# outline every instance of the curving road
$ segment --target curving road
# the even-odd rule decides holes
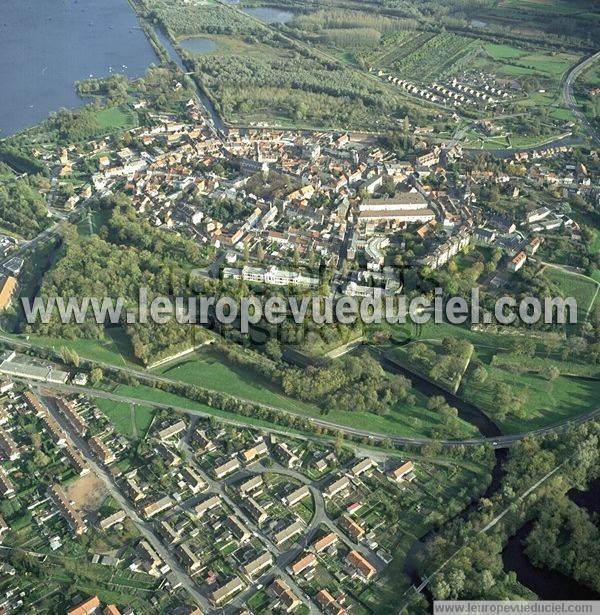
[[[58,422],[70,445],[80,452],[95,474],[104,484],[109,493],[126,513],[141,534],[152,546],[170,568],[194,602],[203,608],[205,612],[210,612],[210,605],[207,599],[200,592],[194,581],[168,548],[167,549],[155,532],[153,525],[139,516],[136,510],[122,494],[110,473],[98,463],[87,442],[76,433],[55,406],[53,400],[48,400],[40,393],[40,397],[46,409],[53,418]]]
[[[565,102],[572,112],[579,120],[585,130],[596,143],[598,145],[600,145],[600,133],[589,121],[585,115],[580,109],[576,102],[573,92],[573,84],[579,75],[594,63],[600,59],[600,51],[585,59],[570,70],[565,79],[563,85],[563,95]]]
[[[373,443],[388,440],[397,446],[412,445],[422,446],[434,442],[448,446],[478,446],[482,444],[489,444],[498,449],[507,448],[520,441],[530,437],[564,432],[573,426],[581,424],[600,417],[600,406],[589,412],[556,425],[511,435],[492,437],[485,437],[457,440],[435,440],[424,438],[416,438],[397,436],[391,437],[386,434],[353,428],[318,419],[311,419],[311,423],[316,426],[339,431],[346,434],[370,439]],[[180,406],[112,393],[102,390],[70,385],[46,384],[36,382],[31,384],[44,390],[60,391],[68,393],[82,393],[91,397],[99,397],[130,404],[141,405],[161,409],[172,409],[180,413],[208,418],[213,415],[209,413]],[[228,419],[218,416],[219,421],[239,427],[248,427],[248,423],[241,420]],[[283,429],[260,427],[264,432],[285,433]],[[294,416],[299,416],[292,412],[282,411]]]
[[[313,426],[344,433],[348,435],[366,438],[373,442],[391,441],[395,446],[414,445],[425,445],[434,442],[444,445],[452,445],[477,446],[483,444],[490,444],[495,448],[506,448],[528,437],[563,432],[571,427],[600,417],[600,406],[583,415],[578,416],[558,424],[535,430],[510,435],[448,440],[434,440],[427,438],[404,437],[350,427],[315,417],[306,417],[301,414],[231,394],[230,397],[290,416],[307,418]],[[120,395],[96,389],[71,385],[45,384],[38,381],[31,381],[26,378],[15,378],[29,383],[34,386],[74,393],[82,393],[94,397],[100,397],[131,404],[148,406],[165,409],[171,408],[179,412],[207,417],[212,415],[180,406]],[[89,361],[96,365],[125,373],[143,382],[150,384],[160,382],[171,384],[180,384],[180,382],[148,372],[97,361]],[[0,341],[7,343],[14,347],[33,349],[38,346],[25,341],[17,340],[0,332]],[[249,426],[242,420],[226,419],[219,417],[220,421],[239,426]],[[277,427],[271,431],[278,432]]]

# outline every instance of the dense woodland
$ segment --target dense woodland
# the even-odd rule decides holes
[[[600,460],[598,442],[600,427],[599,423],[589,423],[558,437],[554,435],[534,440],[526,440],[511,448],[502,489],[489,500],[482,500],[479,507],[466,519],[458,519],[430,540],[419,564],[419,572],[423,577],[437,568],[452,555],[457,553],[431,580],[429,587],[435,599],[530,599],[534,597],[530,591],[519,584],[514,573],[506,571],[500,554],[508,538],[529,521],[534,521],[533,531],[527,539],[526,554],[534,564],[557,570],[596,590],[600,587],[600,571],[597,565],[598,529],[587,511],[576,506],[566,495],[572,488],[586,489],[589,483],[600,475]],[[492,529],[485,533],[478,533],[486,524],[518,498],[520,494],[557,468],[555,475],[551,476],[531,495],[516,506]]]
[[[405,402],[411,405],[415,404],[415,397],[411,392],[411,382],[402,376],[392,377],[385,373],[380,364],[366,352],[358,356],[344,357],[326,367],[309,366],[303,369],[288,369],[284,371],[282,382],[284,393],[303,400],[315,403],[326,413],[331,410],[343,410],[384,414],[397,402]]]
[[[62,234],[62,256],[55,265],[44,277],[40,293],[41,297],[98,297],[125,298],[125,308],[133,308],[138,304],[140,288],[147,288],[149,302],[155,297],[183,293],[187,280],[187,267],[204,265],[208,253],[195,243],[157,229],[137,217],[127,198],[121,195],[98,200],[96,207],[109,210],[111,214],[105,226],[100,229],[99,234],[88,237],[79,235],[74,227],[68,227]],[[126,327],[136,358],[146,364],[158,359],[165,353],[189,347],[192,334],[190,326],[173,323],[167,326],[130,325]],[[106,327],[95,322],[91,312],[81,325],[75,323],[63,324],[55,313],[47,325],[38,321],[33,330],[38,334],[69,339],[105,339]]]
[[[40,176],[31,176],[18,179],[10,174],[0,174],[0,227],[29,239],[33,238],[49,225],[48,212],[43,195],[38,191],[42,185],[47,185],[47,180]]]
[[[412,366],[429,377],[433,381],[442,383],[444,387],[454,391],[473,352],[473,345],[465,340],[461,340],[451,337],[445,337],[440,346],[432,346],[420,341],[408,346],[407,355]]]

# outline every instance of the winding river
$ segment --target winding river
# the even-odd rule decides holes
[[[428,397],[435,395],[440,395],[444,397],[449,405],[457,409],[460,418],[474,425],[484,437],[491,438],[502,435],[502,433],[497,425],[480,409],[474,405],[467,402],[453,394],[444,390],[417,374],[408,370],[397,363],[382,356],[381,361],[382,365],[387,371],[404,376],[412,381],[414,388]]]
[[[518,530],[516,534],[511,537],[502,552],[502,558],[505,570],[515,572],[518,580],[521,584],[530,589],[543,600],[600,600],[600,594],[589,588],[578,583],[571,578],[553,570],[539,568],[533,565],[525,553],[523,544],[533,527],[533,522],[529,522]]]

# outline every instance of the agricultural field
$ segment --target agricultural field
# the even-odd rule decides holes
[[[347,50],[336,48],[336,53],[325,53],[315,46],[315,40],[304,41],[299,31],[293,38],[279,34],[276,28],[248,15],[232,6],[202,5],[189,6],[179,12],[164,0],[146,0],[146,4],[175,42],[192,37],[202,37],[217,44],[207,53],[184,52],[187,67],[193,72],[221,114],[228,122],[244,126],[268,125],[284,127],[362,130],[372,131],[392,128],[405,114],[411,102],[398,91],[365,72],[357,69],[343,57]],[[340,29],[322,34],[322,40],[333,37],[343,47],[345,40],[351,38]],[[377,43],[378,35],[365,26],[362,31],[362,38],[366,43],[371,38]],[[424,111],[413,108],[414,113],[424,115]]]
[[[560,99],[560,81],[567,71],[579,61],[580,56],[574,53],[541,51],[534,52],[510,45],[490,43],[482,43],[479,54],[469,64],[469,68],[480,70],[486,73],[494,75],[517,88],[517,106],[526,107],[561,107],[562,103]]]
[[[401,47],[401,54],[388,63],[388,67],[402,78],[411,79],[426,83],[436,78],[445,77],[456,71],[466,56],[477,48],[478,44],[475,40],[450,33],[444,33],[433,36],[426,34],[420,34],[410,40],[409,44]]]
[[[563,14],[567,15],[584,13],[588,7],[586,3],[581,0],[575,2],[567,0],[502,0],[499,6],[528,11],[543,11],[546,13]]]

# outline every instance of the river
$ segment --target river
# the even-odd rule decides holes
[[[474,425],[484,437],[491,438],[502,435],[501,431],[495,423],[480,409],[474,405],[467,402],[455,395],[442,389],[415,373],[408,370],[397,363],[382,356],[381,363],[386,370],[405,376],[411,380],[415,389],[428,397],[435,395],[439,395],[443,396],[449,405],[457,409],[460,418]]]
[[[570,490],[568,493],[569,498],[576,504],[581,507],[586,509],[590,513],[600,514],[600,479],[591,480],[587,490],[583,491],[575,489]]]
[[[75,82],[93,76],[104,77],[114,73],[122,73],[131,78],[142,76],[150,64],[157,61],[157,57],[127,0],[20,0],[5,4],[0,21],[0,72],[3,82],[0,91],[0,138],[8,136],[40,122],[52,112],[64,107],[71,108],[84,105],[85,101],[78,96],[74,86]]]
[[[531,590],[543,600],[599,600],[600,596],[597,592],[578,583],[569,577],[553,570],[538,568],[531,563],[524,551],[523,544],[533,527],[533,522],[528,522],[518,530],[516,534],[511,537],[502,552],[502,558],[505,571],[514,571],[520,583]]]

